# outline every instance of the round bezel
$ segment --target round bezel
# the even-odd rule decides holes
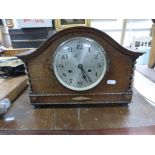
[[[93,88],[99,84],[101,82],[105,75],[108,67],[107,57],[105,51],[101,45],[97,42],[94,40],[87,37],[73,37],[71,38],[70,38],[66,40],[57,47],[55,51],[54,55],[52,59],[53,59],[53,64],[52,64],[54,69],[54,73],[58,81],[64,86],[69,89],[77,91],[82,91],[89,90]],[[88,41],[92,44],[94,45],[102,51],[101,54],[103,58],[104,62],[104,66],[102,72],[102,73],[98,79],[98,80],[91,84],[85,87],[74,87],[64,82],[60,77],[57,70],[56,65],[57,63],[55,57],[56,59],[56,55],[61,51],[59,51],[61,47],[68,43],[68,42],[75,41],[75,40]]]

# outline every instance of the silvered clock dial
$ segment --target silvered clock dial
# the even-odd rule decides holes
[[[94,40],[89,38],[83,37],[74,37],[64,41],[63,43],[58,46],[55,52],[53,59],[53,66],[55,75],[59,82],[64,86],[72,90],[79,91],[89,90],[89,89],[93,88],[99,84],[103,78],[106,72],[107,68],[107,61],[106,54],[102,46]]]

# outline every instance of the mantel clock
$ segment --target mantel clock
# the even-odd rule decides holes
[[[18,55],[25,63],[29,80],[30,92],[29,94],[31,103],[34,105],[61,104],[109,104],[109,105],[116,104],[127,104],[131,102],[132,94],[132,89],[133,75],[135,63],[136,60],[142,53],[137,52],[129,50],[125,48],[120,45],[109,36],[103,32],[93,28],[80,26],[65,29],[56,33],[46,40],[38,49],[34,50],[30,50],[25,52]]]

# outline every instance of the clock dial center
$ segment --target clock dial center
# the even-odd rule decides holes
[[[83,66],[82,64],[78,64],[78,66],[76,66],[80,69],[84,67]]]

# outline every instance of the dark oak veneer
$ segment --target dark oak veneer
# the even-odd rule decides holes
[[[61,31],[55,34],[45,41],[38,49],[34,50],[30,50],[17,55],[20,58],[25,62],[27,70],[27,74],[29,79],[30,91],[29,95],[32,104],[36,105],[55,104],[94,104],[126,104],[130,103],[132,96],[132,89],[133,75],[135,63],[136,60],[142,53],[131,51],[125,48],[120,45],[105,33],[96,29],[88,27],[75,27],[73,28],[69,28]],[[101,82],[97,86],[90,90],[79,92],[70,90],[61,85],[56,78],[52,66],[52,61],[53,55],[57,47],[64,41],[72,37],[76,37],[81,36],[90,38],[100,43],[103,47],[107,55],[108,61],[108,70],[105,76]],[[116,80],[116,85],[108,85],[106,80]],[[86,99],[77,100],[78,96],[80,98],[84,98]]]

